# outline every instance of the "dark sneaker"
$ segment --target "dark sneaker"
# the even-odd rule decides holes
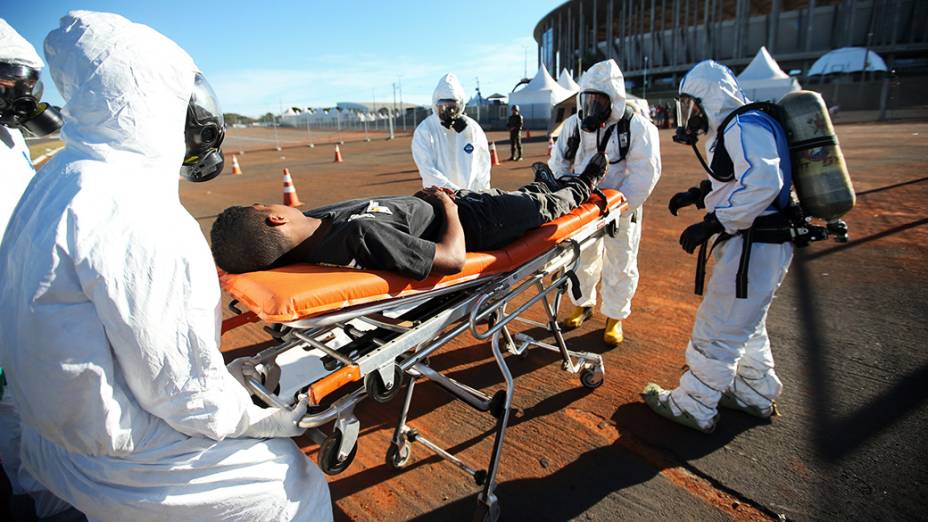
[[[542,162],[536,162],[531,165],[534,172],[534,181],[543,183],[553,192],[559,190],[564,186],[554,175],[548,166],[548,165]]]

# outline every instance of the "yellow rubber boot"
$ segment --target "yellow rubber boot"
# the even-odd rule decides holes
[[[624,339],[622,324],[622,321],[617,319],[607,318],[603,339],[604,343],[611,346],[616,346],[622,343]]]
[[[562,327],[567,330],[572,330],[581,326],[583,322],[592,316],[592,307],[585,307],[575,306],[574,308],[568,316],[562,323]]]

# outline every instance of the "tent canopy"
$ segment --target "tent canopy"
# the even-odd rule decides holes
[[[561,73],[557,83],[559,85],[569,92],[574,93],[579,92],[580,88],[579,84],[574,81],[571,75],[565,67]]]
[[[541,66],[534,78],[520,90],[510,93],[509,98],[510,104],[545,104],[552,106],[573,94],[561,86],[551,77],[546,68]]]
[[[519,105],[524,117],[531,120],[543,120],[547,122],[551,116],[552,108],[561,102],[573,96],[573,93],[561,86],[553,79],[543,65],[532,80],[521,89],[509,94],[509,105]]]
[[[746,97],[754,101],[771,101],[776,102],[786,94],[800,89],[799,81],[785,74],[763,45],[753,60],[737,78],[739,84]]]
[[[815,62],[808,72],[808,76],[847,73],[865,71],[887,71],[888,69],[883,59],[876,52],[860,47],[844,47],[826,53]]]
[[[763,45],[752,61],[737,78],[739,82],[750,80],[784,79],[789,77],[786,73],[782,71],[778,64],[769,53]]]

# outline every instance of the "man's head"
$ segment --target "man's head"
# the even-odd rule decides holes
[[[434,113],[439,119],[443,126],[460,133],[466,128],[467,122],[464,117],[465,97],[465,92],[457,78],[453,73],[448,73],[441,78],[433,93],[432,104]]]
[[[705,60],[692,68],[682,80],[679,88],[677,121],[679,138],[674,141],[688,144],[695,141],[697,132],[714,133],[724,118],[732,111],[748,103],[734,75],[728,67],[711,60]],[[686,133],[690,135],[683,139]]]
[[[511,110],[512,108],[512,114],[519,114],[520,110],[519,106],[517,105],[512,105]]]
[[[250,206],[236,206],[227,208],[218,216],[211,229],[211,246],[214,259],[219,267],[228,273],[242,273],[269,269],[285,254],[297,246],[304,238],[299,236],[299,225],[307,219],[298,209],[282,205],[267,205],[255,204]]]
[[[610,59],[595,64],[588,69],[580,79],[579,114],[581,129],[587,132],[595,132],[601,128],[607,127],[621,119],[625,111],[626,97],[624,77],[620,69],[614,60]]]
[[[43,86],[39,76],[44,64],[32,46],[23,38],[4,20],[0,18],[0,124],[12,128],[22,128],[37,136],[43,136],[60,129],[62,121],[58,109],[40,101],[43,93]]]
[[[115,166],[112,157],[128,163],[130,153],[138,158],[139,169],[116,168],[128,175],[156,176],[166,184],[176,185],[178,172],[187,179],[201,181],[217,175],[222,166],[222,158],[218,151],[222,139],[222,118],[215,97],[190,55],[174,42],[153,29],[115,14],[86,11],[72,11],[61,18],[59,27],[49,33],[45,40],[45,51],[51,75],[65,103],[65,125],[62,134],[67,152],[99,159]]]

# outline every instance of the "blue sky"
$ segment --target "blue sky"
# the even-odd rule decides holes
[[[228,1],[107,1],[1,0],[0,14],[44,55],[42,43],[47,32],[57,27],[60,16],[73,8],[115,12],[136,22],[145,23],[174,40],[191,54],[217,92],[224,111],[256,115],[292,106],[327,106],[339,101],[393,101],[393,82],[401,81],[404,102],[428,103],[439,77],[448,71],[456,73],[470,96],[474,93],[477,76],[484,96],[497,92],[508,93],[523,74],[523,55],[526,46],[529,77],[535,73],[537,50],[532,34],[536,22],[564,0],[509,0],[457,2],[423,1]],[[63,102],[46,75],[46,101],[59,104]]]

